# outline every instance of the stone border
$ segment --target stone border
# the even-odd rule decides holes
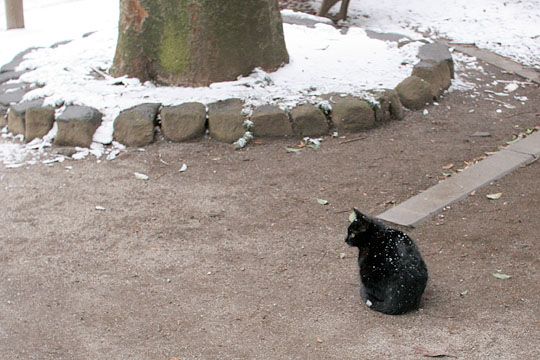
[[[419,194],[377,216],[381,220],[408,227],[415,227],[423,221],[439,212],[445,207],[467,197],[470,193],[487,184],[503,177],[520,167],[536,161],[540,156],[540,132],[536,132],[530,135],[463,171]]]
[[[141,104],[121,112],[114,122],[113,139],[128,146],[140,147],[153,143],[157,127],[167,140],[179,142],[200,138],[207,133],[214,139],[228,143],[253,137],[311,137],[328,135],[335,131],[346,133],[364,131],[391,120],[401,120],[404,116],[403,106],[413,110],[421,109],[430,104],[450,87],[454,69],[452,57],[447,46],[435,43],[429,43],[422,46],[419,51],[420,62],[414,66],[411,76],[402,81],[395,89],[376,90],[368,92],[369,99],[342,94],[328,94],[319,96],[323,101],[318,104],[300,104],[291,109],[284,110],[269,104],[249,110],[241,99],[229,99],[206,105],[199,103],[190,103],[167,107],[156,104]],[[84,107],[68,106],[64,112],[71,112],[68,121],[60,116],[51,120],[51,109],[37,111],[42,102],[21,102],[25,94],[36,86],[24,83],[6,84],[10,80],[17,80],[25,72],[16,70],[32,47],[15,56],[11,62],[0,68],[0,125],[7,125],[11,133],[24,135],[26,141],[31,141],[35,136],[51,128],[55,121],[59,125],[55,145],[68,144],[72,146],[89,147],[90,132],[101,124],[101,114],[95,109]],[[26,112],[32,114],[29,122]],[[395,41],[399,40],[399,36],[394,36]],[[78,131],[83,135],[74,136]]]

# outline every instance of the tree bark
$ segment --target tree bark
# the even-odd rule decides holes
[[[7,29],[16,29],[25,27],[24,22],[23,0],[5,0],[6,19]]]
[[[248,75],[255,67],[260,67],[267,71],[273,71],[288,61],[288,54],[285,46],[282,22],[277,0],[120,0],[120,11],[119,35],[113,69],[114,76],[125,75],[138,78],[143,81],[150,80],[165,84],[184,86],[206,86],[214,82],[234,80],[241,75]]]
[[[337,23],[340,20],[346,20],[348,11],[348,8],[350,0],[323,0],[321,7],[317,15],[319,16],[328,17]],[[328,14],[330,10],[337,2],[341,1],[341,5],[339,13],[334,17],[330,17]]]

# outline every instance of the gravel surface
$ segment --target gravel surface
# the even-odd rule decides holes
[[[513,99],[504,99],[518,107],[495,112],[500,104],[487,99],[483,90],[500,91],[504,84],[490,85],[494,77],[507,81],[514,78],[484,64],[486,74],[470,73],[478,83],[482,96],[456,92],[446,96],[426,113],[409,111],[405,119],[367,132],[323,140],[321,149],[288,154],[284,148],[298,144],[297,140],[259,140],[241,152],[211,140],[174,144],[160,141],[142,151],[130,150],[112,162],[91,159],[14,169],[0,168],[0,248],[0,359],[10,359],[412,359],[445,354],[462,359],[535,359],[539,355],[533,339],[539,338],[537,305],[540,301],[538,222],[540,164],[534,163],[480,191],[409,233],[416,239],[430,270],[430,278],[421,311],[394,318],[373,312],[361,303],[355,251],[344,244],[348,215],[353,205],[374,215],[443,180],[451,162],[458,169],[539,123],[540,89],[536,86],[521,88],[516,93],[529,99],[523,106]],[[500,200],[488,200],[486,194],[502,192]],[[491,275],[499,272],[512,276],[502,281]],[[477,131],[489,132],[490,137],[470,137]],[[135,171],[149,176],[148,182],[134,177]],[[182,163],[188,164],[187,172],[178,172]],[[329,200],[329,205],[321,206],[316,199]]]

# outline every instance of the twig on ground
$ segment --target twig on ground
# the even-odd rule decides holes
[[[534,112],[522,112],[506,116],[508,117],[510,117],[508,118],[517,116],[524,115],[534,114],[534,116],[540,116],[540,113],[537,113],[533,111]]]
[[[365,137],[361,137],[347,140],[340,142],[340,144],[344,144],[351,143],[357,141],[363,140],[367,138],[367,137],[363,136]]]
[[[109,80],[114,78],[110,75],[106,73],[95,67],[90,67],[92,71],[96,72],[98,74],[103,77],[103,78]]]

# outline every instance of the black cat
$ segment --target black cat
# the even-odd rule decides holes
[[[380,222],[369,217],[354,208],[354,212],[351,216],[346,243],[359,249],[359,255],[358,260],[363,287],[362,296],[368,307],[374,310],[387,314],[395,315],[418,309],[421,297],[425,289],[428,278],[427,268],[416,246],[411,238],[400,231],[389,228]]]

